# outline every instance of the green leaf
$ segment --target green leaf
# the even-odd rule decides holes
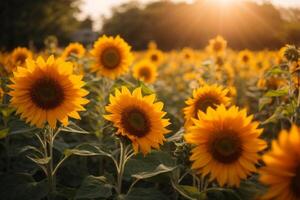
[[[1,108],[1,112],[3,116],[3,117],[7,118],[8,117],[13,113],[15,109],[11,107],[4,107],[6,108]]]
[[[112,190],[111,192],[112,187],[110,184],[106,183],[106,178],[102,176],[98,177],[90,175],[85,178],[80,187],[76,193],[75,199],[84,199],[103,198],[109,198],[112,194]]]
[[[100,155],[105,156],[111,156],[111,154],[103,151],[98,146],[91,144],[82,144],[73,149],[66,149],[64,150],[64,154],[67,156],[75,155],[84,156],[96,156]]]
[[[133,174],[138,174],[148,172],[154,172],[160,168],[156,169],[159,165],[163,165],[166,167],[171,168],[175,168],[176,166],[175,160],[171,157],[168,153],[160,151],[152,151],[151,153],[146,156],[139,154],[138,155],[131,158],[127,163],[125,167],[125,170],[124,175],[128,177],[129,178]]]
[[[277,97],[284,96],[288,95],[289,91],[289,88],[283,88],[275,90],[270,90],[263,96],[268,97]]]
[[[39,130],[35,127],[22,127],[24,128],[17,129],[10,131],[9,135],[14,135],[18,134],[31,133],[36,130]]]
[[[265,192],[266,192],[266,187],[262,186],[257,180],[249,180],[242,181],[239,188],[236,189],[238,194],[240,195],[243,200],[249,200],[256,199],[260,196]]]
[[[275,123],[280,119],[284,117],[282,113],[284,109],[282,106],[278,106],[280,107],[277,107],[274,113],[267,119],[260,124],[264,125],[270,123]]]
[[[209,198],[210,199],[220,199],[228,200],[226,199],[235,200],[242,200],[242,199],[236,191],[232,189],[228,188],[210,188],[206,190],[207,195]]]
[[[29,151],[36,153],[37,153],[42,156],[43,154],[43,152],[42,152],[37,148],[33,146],[29,145],[28,145],[24,147],[19,151],[19,153],[23,153]]]
[[[272,68],[266,72],[265,77],[273,76],[275,75],[279,75],[288,74],[289,72],[285,70],[284,70],[278,66],[276,66]]]
[[[84,130],[75,124],[76,123],[70,122],[68,126],[67,127],[63,127],[62,126],[61,131],[72,133],[86,134],[90,134],[90,133]]]
[[[0,130],[0,139],[1,139],[5,138],[8,134],[9,130],[9,128],[5,128],[5,129]]]
[[[268,97],[262,97],[264,98],[260,98],[259,101],[259,111],[261,111],[264,107],[272,102],[272,98]]]
[[[150,95],[154,93],[153,89],[152,89],[143,82],[141,81],[139,81],[139,86],[141,87],[142,91],[143,94],[146,95]]]
[[[180,185],[176,183],[172,180],[171,183],[172,183],[172,187],[181,195],[187,199],[193,200],[196,199],[202,200],[206,199],[206,197],[205,193],[202,192],[202,193],[197,190],[197,188],[190,186],[184,185]]]
[[[67,149],[71,146],[69,145],[62,140],[61,141],[57,140],[55,140],[54,143],[54,148],[60,152],[62,153],[66,150],[64,149]]]
[[[28,199],[33,200],[38,200],[42,199],[47,195],[48,191],[48,187],[47,182],[43,181],[39,182],[35,182],[35,181],[30,175],[26,174],[14,174],[10,175],[6,174],[7,175],[1,175],[0,178],[0,195],[1,199],[10,200],[24,200]]]
[[[173,171],[176,167],[168,167],[162,164],[159,165],[152,171],[153,170],[149,171],[142,172],[135,174],[133,174],[132,177],[139,179],[144,179],[152,177],[160,174],[169,172]]]
[[[40,165],[46,165],[51,159],[51,157],[41,158],[35,158],[28,156],[27,156],[29,159],[36,163]]]
[[[169,198],[161,192],[158,190],[154,188],[133,188],[131,192],[125,197],[125,200],[160,200],[168,200]]]

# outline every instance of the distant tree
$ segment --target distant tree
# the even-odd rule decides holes
[[[272,48],[270,49],[278,48],[286,42],[286,21],[282,18],[279,10],[269,3],[259,4],[252,2],[244,1],[236,2],[236,6],[231,6],[223,8],[210,1],[198,0],[192,4],[182,3],[174,3],[170,1],[163,1],[151,3],[143,7],[132,3],[126,4],[114,9],[112,17],[104,20],[102,32],[109,35],[120,35],[126,39],[135,49],[142,49],[147,47],[147,43],[151,40],[156,41],[160,48],[167,50],[187,46],[201,48],[205,46],[210,38],[214,37],[218,34],[223,35],[228,41],[230,46],[236,49],[241,49],[248,48],[253,49]]]
[[[80,1],[76,0],[9,0],[0,1],[0,24],[1,28],[0,41],[0,47],[3,48],[10,49],[20,45],[27,46],[29,41],[39,48],[43,43],[44,38],[49,35],[55,35],[63,43],[67,42],[71,33],[78,27],[79,23],[75,17],[75,14],[79,12],[78,6]]]
[[[92,30],[93,26],[93,21],[90,16],[87,16],[84,20],[80,22],[79,29],[87,29]]]

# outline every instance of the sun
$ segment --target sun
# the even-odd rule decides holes
[[[221,6],[228,6],[232,5],[235,1],[236,0],[215,0],[216,4],[217,4]]]
[[[219,0],[220,2],[221,3],[225,5],[226,5],[230,4],[234,2],[234,0]]]

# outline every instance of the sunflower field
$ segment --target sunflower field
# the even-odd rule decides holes
[[[133,51],[130,44],[119,36],[111,36],[101,35],[89,48],[77,42],[68,44],[65,48],[59,48],[54,40],[49,39],[45,49],[37,52],[24,47],[17,47],[13,51],[0,53],[0,72],[1,76],[0,101],[0,200],[25,200],[98,199],[155,200],[159,199],[232,200],[272,199],[283,200],[300,200],[300,129],[297,125],[300,121],[300,52],[297,46],[287,45],[278,50],[251,51],[247,50],[238,51],[231,49],[225,38],[219,35],[208,41],[205,49],[194,49],[187,47],[180,50],[162,51],[154,41],[149,43],[147,51]]]

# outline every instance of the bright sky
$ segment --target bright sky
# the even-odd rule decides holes
[[[98,30],[101,26],[101,20],[101,16],[106,16],[106,17],[110,16],[111,12],[111,8],[113,7],[129,1],[131,0],[82,0],[81,11],[82,11],[79,17],[81,19],[82,19],[89,15],[95,21],[100,23],[100,24],[95,24],[95,29]],[[276,5],[286,7],[299,7],[300,5],[300,0],[268,0],[270,1]],[[143,3],[152,2],[157,0],[134,0]],[[172,0],[175,1],[182,1],[191,2],[194,0]],[[233,0],[219,0],[224,2],[229,1],[235,1]],[[258,1],[265,1],[263,0],[255,0]]]

